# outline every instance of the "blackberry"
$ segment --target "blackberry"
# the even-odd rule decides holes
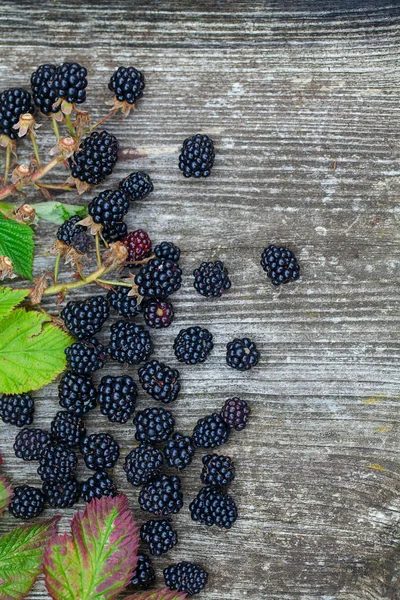
[[[56,442],[64,444],[70,447],[77,446],[82,438],[86,433],[86,428],[82,419],[79,415],[66,411],[58,411],[55,418],[51,423],[51,432],[53,437]]]
[[[72,247],[77,253],[82,254],[87,254],[90,249],[91,249],[92,245],[92,238],[88,234],[84,232],[80,232],[75,234],[72,239]]]
[[[287,283],[292,280],[297,280],[300,276],[300,267],[293,253],[285,247],[273,245],[270,245],[264,249],[261,259],[261,265],[274,286]]]
[[[213,448],[221,445],[226,442],[230,431],[228,427],[223,420],[216,412],[201,419],[199,419],[193,431],[193,439],[195,446],[206,448]]]
[[[104,224],[101,231],[101,236],[104,242],[108,244],[113,243],[120,240],[127,235],[128,230],[127,226],[125,222],[114,222],[110,223]]]
[[[163,456],[161,452],[149,444],[142,442],[139,446],[133,449],[126,457],[123,467],[128,481],[131,485],[136,486],[144,485],[160,474],[163,463]]]
[[[150,553],[152,555],[158,556],[169,551],[177,544],[178,540],[177,532],[172,527],[168,520],[162,519],[164,520],[149,520],[141,526],[140,533],[142,541],[146,543],[149,547]]]
[[[231,367],[241,371],[249,370],[259,362],[260,354],[254,342],[247,338],[243,338],[241,339],[235,339],[227,344],[227,351],[226,358],[227,364]]]
[[[181,329],[174,342],[174,347],[175,355],[178,361],[188,364],[195,364],[204,362],[213,348],[212,335],[207,329],[203,329],[198,326],[185,329]]]
[[[95,371],[103,368],[106,362],[106,351],[103,345],[95,338],[91,338],[89,339],[73,343],[73,344],[65,349],[65,353],[70,370],[75,373],[81,375],[90,376]]]
[[[34,104],[38,107],[41,113],[47,115],[51,113],[55,113],[59,111],[59,106],[54,106],[58,99],[58,94],[54,83],[57,67],[51,64],[44,64],[39,66],[37,70],[32,73],[31,78],[31,85]]]
[[[57,239],[62,242],[68,246],[73,246],[74,241],[77,235],[78,234],[86,232],[87,228],[84,226],[76,224],[81,221],[81,217],[77,215],[73,215],[73,216],[66,220],[59,228],[57,232]]]
[[[189,506],[192,520],[201,522],[209,526],[216,525],[223,528],[230,528],[236,520],[238,515],[236,505],[232,497],[223,492],[219,487],[214,486],[203,487]]]
[[[17,435],[13,446],[16,456],[23,459],[25,461],[39,460],[43,449],[52,441],[49,432],[39,429],[35,429],[23,428]]]
[[[140,383],[145,391],[156,400],[166,404],[175,400],[180,390],[180,374],[177,369],[173,369],[166,365],[154,359],[139,368],[138,374]]]
[[[138,301],[138,296],[129,296],[128,293],[130,292],[131,288],[119,286],[108,291],[107,298],[110,304],[117,312],[120,315],[127,318],[133,318],[142,311],[142,303]]]
[[[154,248],[154,253],[157,258],[161,259],[170,260],[176,262],[178,262],[180,258],[180,253],[181,253],[180,249],[171,242],[164,241],[160,244]]]
[[[23,393],[25,394],[3,395],[0,401],[0,417],[3,422],[14,425],[18,427],[22,427],[29,425],[33,422],[34,408],[34,401],[29,393]]]
[[[80,485],[76,479],[72,479],[62,483],[55,482],[55,483],[46,481],[43,483],[42,490],[49,505],[54,508],[64,509],[73,507],[79,500],[80,494]]]
[[[9,511],[15,518],[27,520],[36,517],[44,511],[45,499],[41,490],[27,485],[14,487],[12,500],[9,506]]]
[[[94,296],[82,301],[72,301],[68,302],[61,312],[61,316],[69,332],[80,340],[90,338],[96,333],[100,331],[104,323],[109,316],[110,312],[109,305],[106,299],[102,296]]]
[[[178,590],[186,593],[191,596],[197,594],[204,588],[207,583],[208,577],[208,573],[198,564],[183,561],[171,565],[164,569],[163,573],[166,586],[173,590]]]
[[[96,391],[91,378],[79,375],[68,370],[63,376],[58,387],[59,398],[59,402],[62,407],[77,415],[81,415],[85,414],[96,406]]]
[[[215,154],[213,141],[206,135],[197,134],[197,135],[188,138],[184,141],[179,159],[179,168],[187,178],[194,176],[195,178],[202,177],[208,177],[211,173],[211,169],[214,163]]]
[[[203,461],[203,467],[200,478],[204,485],[225,486],[229,484],[233,481],[235,474],[235,470],[233,462],[231,458],[227,456],[217,455],[215,454],[203,456],[202,463]]]
[[[95,498],[101,499],[100,498],[108,496],[115,497],[118,493],[118,492],[110,476],[104,471],[98,471],[81,484],[81,496],[86,504]]]
[[[77,179],[90,185],[96,185],[102,182],[107,176],[111,174],[118,159],[119,142],[116,137],[104,130],[100,132],[94,131],[81,142],[79,148],[68,161],[72,177]]]
[[[120,182],[119,187],[120,190],[125,193],[131,202],[135,201],[139,201],[145,198],[149,194],[153,191],[154,187],[150,177],[148,174],[138,171],[140,172],[134,172]]]
[[[34,112],[34,106],[29,92],[21,88],[12,88],[4,91],[0,94],[0,135],[4,135],[14,140],[18,138],[18,131],[14,129],[14,125],[18,124],[21,115],[28,113],[33,114]]]
[[[133,413],[136,404],[137,392],[137,386],[133,379],[129,376],[104,376],[101,380],[98,390],[98,402],[101,413],[107,417],[110,422],[126,423]]]
[[[56,74],[54,78],[54,86],[59,97],[71,104],[81,104],[86,100],[87,74],[87,69],[76,63],[71,63],[67,62],[57,67]]]
[[[134,106],[137,100],[143,96],[143,91],[145,87],[145,81],[142,73],[132,66],[126,67],[120,66],[114,73],[110,79],[108,86],[109,90],[113,92],[116,98],[120,102],[125,102]]]
[[[178,513],[183,505],[183,498],[181,490],[181,479],[177,476],[168,476],[164,474],[154,479],[143,487],[139,495],[139,504],[142,510],[156,514],[166,516],[171,513]]]
[[[206,297],[218,297],[231,287],[231,282],[228,276],[227,269],[221,261],[217,261],[213,262],[202,262],[200,266],[193,271],[194,279],[194,287],[198,293]]]
[[[164,300],[159,300],[155,299],[147,302],[145,306],[144,315],[144,319],[148,327],[157,329],[169,327],[173,321],[174,313],[172,304]]]
[[[89,203],[88,207],[88,211],[93,220],[97,224],[106,224],[118,222],[121,222],[128,211],[129,207],[129,202],[125,194],[117,190],[104,190]]]
[[[120,450],[119,446],[115,440],[110,434],[104,433],[100,433],[90,435],[81,439],[80,447],[85,463],[88,468],[96,471],[110,469],[113,467],[119,458]]]
[[[155,573],[150,560],[147,554],[143,553],[138,553],[138,558],[137,565],[133,573],[130,585],[135,586],[141,589],[146,590],[152,585],[156,578]]]
[[[247,402],[236,397],[226,400],[221,412],[221,416],[229,428],[239,431],[245,428],[247,424],[250,413],[250,409]]]
[[[112,325],[111,330],[110,342],[107,351],[111,357],[121,363],[137,364],[148,359],[153,350],[153,345],[149,333],[140,325],[123,321],[118,321]]]
[[[153,298],[164,299],[181,288],[182,272],[178,264],[170,260],[154,258],[142,266],[135,278],[135,282],[138,286],[140,295]]]
[[[195,452],[195,447],[193,443],[192,438],[185,436],[178,432],[177,431],[167,443],[164,449],[164,455],[169,466],[177,469],[182,470],[191,463]]]
[[[135,231],[131,232],[121,240],[125,247],[127,251],[127,262],[137,263],[150,255],[151,251],[152,245],[150,238],[144,230],[140,229]],[[133,264],[127,266],[134,266]]]
[[[53,483],[62,483],[74,478],[77,465],[77,457],[74,451],[62,444],[51,444],[42,451],[38,473],[43,481],[47,481]]]
[[[167,440],[173,432],[175,422],[171,412],[162,408],[147,408],[137,413],[133,421],[136,426],[136,432],[135,437],[137,441],[160,442]]]

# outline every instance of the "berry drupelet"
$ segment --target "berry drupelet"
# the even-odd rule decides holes
[[[59,411],[54,419],[51,423],[51,432],[54,440],[67,446],[72,447],[77,446],[82,438],[86,433],[86,428],[83,419],[78,415],[68,411]]]
[[[235,339],[227,344],[226,362],[231,367],[241,371],[248,370],[257,365],[260,355],[255,343],[248,338],[243,338],[241,339]]]
[[[67,410],[77,415],[81,415],[85,414],[96,406],[96,391],[91,378],[79,375],[68,370],[63,376],[58,387],[59,401],[60,405]]]
[[[189,508],[192,520],[201,522],[209,526],[216,525],[223,528],[230,528],[237,519],[237,507],[232,497],[223,492],[218,486],[208,486],[201,489],[194,500],[190,503]]]
[[[62,444],[51,444],[44,449],[41,455],[40,461],[40,465],[38,469],[38,473],[43,481],[62,483],[74,478],[77,465],[77,457],[74,451]]]
[[[135,408],[137,396],[137,386],[133,379],[129,376],[104,376],[101,380],[98,390],[98,403],[102,414],[106,416],[110,422],[125,423],[132,415]]]
[[[288,249],[281,246],[271,245],[264,249],[261,259],[261,265],[274,286],[287,283],[292,280],[297,280],[300,276],[300,267],[293,253]]]
[[[147,302],[144,311],[144,319],[148,327],[157,329],[169,327],[174,319],[174,312],[172,304],[167,301],[154,299]]]
[[[203,461],[203,468],[200,477],[203,485],[225,486],[229,484],[233,481],[235,474],[235,468],[232,459],[227,456],[217,455],[215,454],[203,456],[202,463]]]
[[[119,144],[117,138],[106,131],[94,131],[82,141],[79,148],[68,161],[72,176],[82,182],[92,185],[96,185],[102,182],[107,176],[111,174],[118,159],[118,154]]]
[[[150,554],[157,556],[167,552],[177,544],[178,538],[176,531],[172,527],[168,520],[162,519],[164,520],[150,520],[143,524],[140,530],[141,540],[149,546]]]
[[[109,90],[114,93],[115,97],[118,102],[126,103],[134,107],[137,100],[143,96],[143,91],[145,87],[144,75],[133,66],[126,67],[120,66],[114,73],[110,79],[108,86]]]
[[[138,171],[140,172],[134,172],[120,182],[119,187],[120,190],[125,193],[131,202],[135,201],[139,201],[143,199],[149,194],[153,191],[154,187],[150,177],[148,174]]]
[[[129,202],[125,194],[117,190],[104,190],[89,203],[88,207],[88,211],[94,222],[101,225],[111,223],[122,222],[129,209]]]
[[[163,573],[165,584],[172,590],[178,590],[186,593],[191,596],[197,594],[204,588],[207,583],[208,577],[208,573],[198,564],[183,561],[178,563],[173,564],[164,569]]]
[[[88,468],[96,471],[110,469],[113,467],[119,458],[120,450],[119,446],[112,436],[106,433],[99,433],[90,435],[81,439],[80,447],[85,463]]]
[[[127,256],[126,263],[134,263],[127,266],[131,266],[147,257],[151,254],[152,243],[150,238],[146,231],[140,229],[129,233],[121,240],[127,251]]]
[[[5,91],[0,94],[0,135],[4,135],[15,141],[18,137],[18,131],[14,129],[14,125],[17,125],[21,116],[27,113],[34,114],[34,107],[30,93],[24,89],[20,88],[12,88]]]
[[[13,446],[16,456],[23,459],[25,461],[39,460],[43,450],[51,441],[50,433],[41,429],[37,429],[23,428],[17,435]]]
[[[143,553],[138,553],[138,558],[137,565],[133,573],[130,585],[137,587],[144,590],[148,589],[154,582],[156,578],[154,569],[152,566],[150,559],[147,554]]]
[[[106,351],[103,345],[95,338],[92,338],[80,341],[74,343],[65,350],[68,365],[71,371],[79,375],[89,376],[95,371],[103,368],[106,362]]]
[[[179,158],[179,168],[183,173],[184,176],[188,178],[192,176],[196,178],[203,177],[208,177],[211,173],[211,169],[214,163],[215,154],[213,141],[206,135],[197,134],[197,135],[188,138],[184,141]]]
[[[238,431],[243,430],[246,426],[249,418],[250,412],[250,408],[247,402],[236,397],[226,400],[221,412],[221,416],[229,428],[233,428]]]
[[[83,301],[69,301],[61,312],[61,316],[69,332],[80,340],[90,338],[96,333],[100,331],[104,323],[109,316],[110,310],[107,300],[102,296],[94,296]]]
[[[138,286],[139,294],[145,296],[152,298],[164,299],[178,290],[181,286],[182,276],[182,272],[178,264],[173,261],[169,260],[154,258],[142,266],[135,278],[135,282]]]
[[[214,262],[204,262],[193,272],[194,278],[194,287],[198,292],[200,294],[206,297],[219,297],[232,286],[229,278],[227,269],[221,261],[216,261]]]
[[[172,513],[178,513],[183,505],[183,496],[181,490],[181,479],[177,476],[168,476],[164,474],[151,481],[142,488],[139,495],[139,504],[142,510],[159,515],[167,516]]]
[[[80,491],[82,499],[87,503],[96,498],[100,498],[109,496],[114,497],[118,494],[118,492],[110,476],[104,471],[97,471],[90,477],[86,481],[82,482]]]
[[[136,364],[147,360],[153,351],[153,345],[149,333],[140,325],[123,321],[118,321],[112,325],[109,345],[107,349],[108,354],[115,360],[121,363]]]
[[[119,286],[115,289],[108,290],[107,298],[112,308],[121,316],[127,318],[132,318],[141,312],[142,312],[143,306],[141,302],[138,303],[138,296],[128,296],[131,288]]]
[[[195,452],[195,447],[192,438],[185,436],[178,432],[177,431],[167,443],[164,449],[164,455],[168,465],[177,469],[182,470],[191,463]]]
[[[213,348],[212,335],[207,329],[203,329],[198,326],[194,326],[180,331],[174,342],[174,347],[175,355],[178,361],[188,364],[195,364],[204,362]]]
[[[45,497],[41,490],[27,485],[14,487],[12,500],[9,507],[10,513],[16,518],[26,520],[36,517],[43,512],[45,504]]]
[[[178,262],[180,258],[180,253],[181,253],[180,249],[171,242],[164,241],[160,244],[154,248],[154,253],[157,258],[174,261],[174,262]]]
[[[101,233],[102,241],[108,244],[113,243],[120,240],[127,235],[128,230],[127,226],[125,222],[113,222],[111,223],[103,224]]]
[[[70,508],[79,501],[80,493],[80,485],[76,479],[71,479],[62,483],[55,482],[55,483],[46,481],[43,483],[42,490],[47,501],[51,507],[61,509],[66,508]]]
[[[0,419],[4,422],[19,427],[23,427],[29,425],[33,422],[34,408],[34,402],[32,396],[27,393],[22,394],[3,395],[0,401]]]
[[[139,368],[138,374],[140,383],[145,391],[156,400],[161,402],[167,404],[175,400],[180,390],[180,376],[179,371],[168,366],[154,359]]]
[[[201,419],[199,419],[193,431],[193,441],[196,446],[206,448],[213,448],[221,445],[226,442],[230,431],[228,427],[223,420],[216,412]]]
[[[163,456],[161,452],[149,444],[144,442],[142,442],[139,446],[135,448],[126,456],[123,467],[128,481],[131,485],[136,486],[144,485],[159,475],[163,464]]]
[[[51,64],[44,64],[39,66],[37,70],[32,73],[31,78],[31,83],[32,95],[34,103],[43,115],[48,115],[59,111],[59,106],[54,106],[58,99],[58,94],[54,83],[57,67]]]
[[[83,233],[87,232],[87,227],[77,224],[81,219],[81,217],[77,215],[73,215],[73,216],[66,220],[59,228],[57,232],[57,239],[64,244],[69,247],[73,247],[76,240],[77,235]]]
[[[87,74],[87,69],[76,63],[71,63],[67,62],[57,67],[57,70],[54,79],[54,86],[57,92],[58,97],[71,104],[81,104],[86,100]]]
[[[174,428],[175,422],[171,412],[162,408],[146,408],[136,414],[133,422],[136,427],[135,439],[139,441],[154,442],[152,443],[166,441],[171,435]]]

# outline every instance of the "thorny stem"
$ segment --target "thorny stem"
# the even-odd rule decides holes
[[[4,181],[4,185],[6,185],[8,178],[10,166],[11,154],[11,149],[10,145],[7,145],[6,150],[6,159],[5,170]]]
[[[91,125],[90,131],[94,130],[97,127],[103,123],[109,118],[115,114],[116,113],[116,109],[113,109],[106,115],[92,126]]]
[[[60,139],[60,136],[58,124],[57,120],[53,114],[52,116],[52,127],[56,137],[57,141],[61,140]]]
[[[58,294],[65,291],[82,287],[86,285],[97,281],[101,276],[116,267],[114,266],[109,267],[103,266],[82,280],[75,282],[69,283],[65,283],[57,284],[50,286],[44,290],[44,295],[53,295]]]
[[[57,284],[58,278],[59,270],[61,255],[59,254],[57,254],[54,271],[54,284]]]
[[[30,183],[34,183],[39,180],[43,177],[56,166],[63,161],[62,156],[58,156],[53,159],[45,166],[32,175]],[[21,182],[17,182],[10,185],[0,191],[0,200],[6,198],[12,193],[20,186]]]
[[[37,144],[35,137],[35,135],[33,131],[30,131],[30,137],[33,147],[36,159],[39,166],[40,168],[41,166],[41,162]]]
[[[72,138],[76,139],[76,133],[73,127],[72,128],[71,118],[70,114],[66,114],[65,117],[66,124],[70,134]]]

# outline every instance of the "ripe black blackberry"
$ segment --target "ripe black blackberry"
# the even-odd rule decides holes
[[[206,448],[213,448],[221,445],[226,442],[230,431],[228,427],[223,420],[216,412],[201,419],[199,419],[193,431],[193,439],[195,446]]]
[[[57,67],[51,64],[42,64],[31,74],[31,81],[32,95],[34,103],[39,109],[41,113],[46,115],[58,112],[60,108],[59,106],[54,106],[58,99],[58,94],[54,83]]]
[[[177,476],[168,476],[164,474],[151,481],[142,488],[139,495],[139,504],[142,510],[156,514],[166,516],[171,513],[178,513],[183,505],[183,496],[181,490],[181,479]]]
[[[189,505],[192,520],[201,522],[209,526],[216,525],[223,528],[230,528],[236,520],[238,515],[237,508],[233,498],[225,493],[218,486],[207,486],[202,488],[193,501]]]
[[[118,321],[112,325],[110,340],[107,350],[108,354],[115,360],[121,363],[136,364],[147,360],[153,351],[153,346],[149,332],[140,325],[123,321]]]
[[[108,291],[107,298],[110,304],[119,315],[126,318],[133,318],[142,311],[143,306],[141,302],[138,303],[138,296],[128,296],[131,288],[119,286]]]
[[[180,258],[180,253],[181,253],[180,249],[171,242],[163,241],[160,245],[155,246],[154,251],[155,256],[160,259],[170,260],[176,262],[178,262]]]
[[[87,231],[87,227],[77,224],[81,219],[81,217],[77,215],[73,215],[73,216],[66,220],[59,228],[57,232],[57,239],[65,244],[70,247],[73,246],[74,241],[78,233],[84,233]]]
[[[68,411],[59,411],[54,419],[51,423],[51,432],[54,439],[57,443],[65,444],[66,446],[73,447],[78,445],[81,439],[86,433],[86,428],[84,422],[80,416]]]
[[[236,397],[226,400],[221,412],[221,416],[229,428],[233,428],[238,431],[242,430],[246,427],[250,413],[250,408],[247,402]]]
[[[65,350],[68,365],[71,371],[80,375],[90,376],[95,371],[103,368],[106,362],[106,351],[104,347],[95,337],[74,343]]]
[[[203,461],[203,468],[200,477],[203,484],[206,485],[225,486],[229,484],[233,481],[235,474],[235,468],[231,457],[215,454],[203,456],[202,463]]]
[[[96,406],[96,391],[91,378],[90,378],[68,371],[63,375],[58,388],[59,402],[62,407],[77,415],[81,415],[85,414]]]
[[[214,145],[212,139],[205,135],[198,134],[188,138],[184,141],[179,158],[179,168],[183,173],[184,176],[188,178],[192,176],[196,178],[203,177],[208,177],[211,173],[211,169],[214,163],[215,154],[214,149]]]
[[[56,74],[54,78],[54,86],[57,92],[58,97],[72,104],[81,104],[86,100],[87,74],[87,69],[76,63],[71,63],[67,62],[57,67]]]
[[[186,593],[191,596],[197,594],[204,588],[207,583],[208,577],[208,573],[198,564],[197,564],[184,561],[170,565],[162,571],[163,572],[165,583],[171,590],[178,590]]]
[[[40,458],[40,465],[38,469],[38,473],[43,481],[62,483],[74,478],[77,465],[77,457],[74,451],[62,444],[55,443],[44,448]]]
[[[226,362],[229,366],[240,371],[248,370],[257,365],[260,355],[255,343],[248,338],[243,338],[241,339],[235,339],[227,344]]]
[[[27,520],[36,517],[43,512],[45,504],[45,498],[41,490],[27,485],[14,487],[12,500],[9,506],[9,511],[15,518]]]
[[[88,468],[96,471],[110,469],[113,467],[119,458],[120,450],[119,446],[115,440],[110,434],[104,433],[100,433],[87,436],[81,439],[80,447],[85,463]]]
[[[162,554],[167,552],[177,544],[178,540],[177,532],[172,527],[169,521],[165,519],[160,520],[149,520],[141,526],[140,533],[142,541],[148,544],[151,555],[159,556]]]
[[[114,73],[110,79],[108,86],[109,90],[113,92],[118,102],[125,102],[130,105],[135,106],[136,101],[142,97],[145,86],[144,77],[142,73],[132,66],[126,67],[120,66]]]
[[[157,329],[169,327],[174,319],[174,312],[172,304],[164,300],[159,300],[155,299],[147,302],[145,306],[144,315],[144,319],[148,327]]]
[[[118,494],[118,492],[110,476],[104,471],[98,471],[81,484],[81,496],[85,503],[89,503],[92,499],[105,497],[109,496],[114,497]]]
[[[135,408],[137,395],[137,386],[133,379],[129,376],[104,376],[101,380],[98,390],[98,403],[102,414],[106,416],[110,422],[126,423],[133,413]]]
[[[29,425],[33,422],[34,408],[34,403],[33,399],[29,393],[23,393],[25,394],[3,395],[0,401],[0,417],[3,422],[14,425],[18,427],[22,427]]]
[[[140,295],[152,298],[164,299],[178,290],[181,286],[182,276],[182,272],[178,264],[170,260],[154,258],[142,266],[135,278],[135,282],[138,286]]]
[[[109,316],[110,312],[109,305],[106,299],[102,296],[94,296],[82,301],[69,301],[60,313],[65,325],[72,335],[80,339],[85,339],[90,338],[95,334],[100,331],[104,323]]]
[[[82,140],[80,144],[79,150],[75,151],[72,157],[68,159],[69,166],[71,170],[71,176],[90,185],[96,185],[102,182],[105,178],[111,174],[118,159],[119,142],[116,137],[106,131],[94,131]]]
[[[145,198],[149,194],[153,191],[154,187],[150,177],[148,174],[138,171],[140,172],[134,172],[121,181],[119,185],[119,189],[125,193],[131,202],[135,201],[139,201]]]
[[[126,456],[123,467],[128,481],[131,485],[136,486],[144,485],[160,474],[163,463],[163,456],[161,452],[149,444],[144,442],[142,442],[139,446],[135,448]]]
[[[51,441],[50,433],[41,429],[23,428],[17,435],[13,446],[16,456],[23,459],[25,461],[39,460],[43,450]]]
[[[139,368],[138,374],[140,383],[145,391],[156,400],[161,402],[167,404],[175,400],[180,390],[180,374],[177,369],[173,369],[166,365],[154,359]]]
[[[159,408],[147,408],[137,413],[133,421],[136,426],[136,432],[135,437],[137,441],[160,442],[167,440],[173,432],[175,422],[171,412],[163,408]]]
[[[73,236],[71,245],[74,250],[79,254],[87,254],[91,248],[93,244],[92,239],[88,234],[84,232],[79,232],[81,233],[77,233]]]
[[[80,493],[80,485],[76,479],[72,479],[62,483],[54,483],[45,481],[42,486],[42,490],[49,505],[54,508],[70,508],[79,501]]]
[[[114,222],[110,223],[104,224],[101,231],[101,236],[104,241],[108,244],[113,243],[120,240],[127,235],[128,230],[127,226],[125,222]]]
[[[95,224],[101,224],[121,222],[128,211],[129,207],[129,202],[126,196],[118,190],[104,190],[89,203],[88,207],[88,211]]]
[[[274,286],[287,283],[292,280],[297,280],[300,276],[300,267],[293,253],[285,247],[273,245],[270,245],[264,249],[261,259],[261,265]]]
[[[227,269],[221,261],[216,261],[214,262],[202,262],[200,266],[193,271],[194,279],[194,287],[198,292],[200,294],[206,297],[218,297],[231,287],[231,282],[229,278]]]
[[[188,364],[195,364],[204,362],[213,348],[212,335],[207,329],[196,326],[185,329],[181,329],[174,342],[174,347],[175,355],[178,361]]]
[[[13,127],[19,122],[20,116],[26,113],[34,114],[34,106],[29,92],[21,88],[12,88],[2,92],[0,95],[0,135],[5,135],[14,140],[18,138],[18,131]]]
[[[121,240],[127,251],[127,257],[126,261],[127,263],[131,262],[133,264],[127,265],[132,267],[138,262],[149,256],[151,252],[152,244],[151,240],[146,231],[140,229],[129,233]]]
[[[152,585],[156,578],[154,569],[150,560],[147,554],[143,553],[138,553],[138,558],[137,565],[133,573],[130,585],[137,587],[144,590],[148,589]]]
[[[177,469],[182,470],[191,463],[195,452],[195,447],[192,438],[185,436],[178,432],[177,431],[167,443],[164,449],[164,455],[169,466]]]

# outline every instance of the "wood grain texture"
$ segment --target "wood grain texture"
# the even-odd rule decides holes
[[[398,598],[399,486],[399,206],[400,176],[398,147],[400,6],[397,1],[210,1],[48,1],[3,1],[0,16],[1,88],[27,84],[29,74],[41,62],[77,59],[89,69],[88,103],[96,117],[104,113],[102,103],[109,98],[106,85],[111,72],[121,64],[135,64],[147,75],[146,93],[134,116],[106,124],[125,147],[148,147],[148,158],[121,161],[106,187],[137,167],[151,173],[156,191],[132,210],[128,218],[131,228],[145,227],[154,241],[175,240],[183,251],[184,286],[175,296],[176,319],[169,331],[155,333],[156,357],[176,366],[171,344],[179,328],[196,324],[208,327],[215,336],[215,350],[202,367],[182,367],[183,391],[173,408],[178,430],[190,432],[199,417],[220,407],[227,397],[245,397],[253,407],[251,425],[220,449],[235,458],[238,472],[231,489],[240,509],[240,520],[228,533],[192,523],[186,508],[199,487],[200,455],[183,476],[185,508],[175,520],[180,540],[178,548],[157,563],[158,581],[162,582],[161,567],[181,559],[200,561],[211,575],[203,600],[381,600]],[[212,176],[206,181],[185,181],[176,167],[178,148],[185,136],[199,131],[209,132],[215,140],[217,156]],[[258,264],[262,248],[274,241],[289,245],[301,260],[302,281],[275,291]],[[230,293],[218,301],[198,296],[192,286],[191,270],[203,259],[224,259],[233,283]],[[262,362],[249,374],[240,374],[225,366],[225,346],[234,336],[251,336],[261,348]],[[11,449],[16,430],[0,424],[0,450],[5,459],[2,471],[15,483],[40,483],[34,465],[16,460]],[[134,428],[110,426],[96,411],[87,418],[90,431],[110,430],[120,442],[123,456],[134,446]],[[58,407],[55,383],[37,394],[36,426],[48,426]],[[39,224],[36,274],[53,265],[49,250],[55,226]],[[147,518],[137,507],[137,492],[127,484],[120,464],[114,473],[120,489],[126,491],[140,523]],[[37,600],[48,597],[40,581],[28,597]],[[111,373],[136,373],[136,369],[113,366],[106,369]],[[39,130],[48,149],[53,144],[47,126]],[[8,516],[0,522],[1,533],[15,524]],[[138,407],[150,406],[152,401],[141,392]]]

